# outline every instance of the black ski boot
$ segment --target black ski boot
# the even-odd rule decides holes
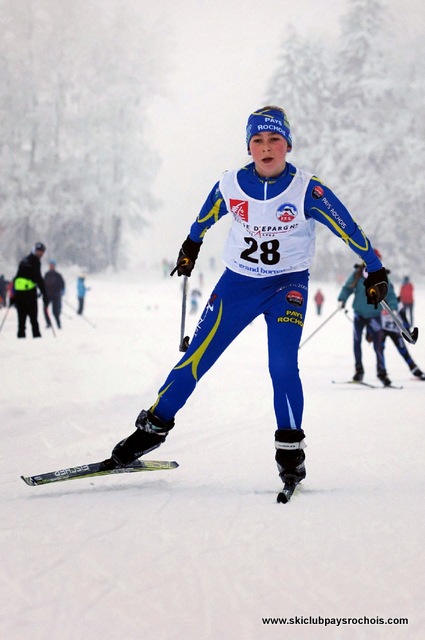
[[[302,429],[280,429],[275,432],[275,442],[276,452],[275,459],[277,464],[279,475],[284,484],[290,484],[295,485],[302,481],[306,476],[306,471],[304,463],[305,458],[305,454],[303,450],[306,446],[304,442],[305,435]]]
[[[413,375],[421,380],[425,380],[425,374],[420,370],[418,366],[415,365],[411,367],[411,370]]]
[[[355,373],[353,377],[353,382],[362,382],[363,380],[364,375],[364,371],[362,366],[356,366]]]
[[[383,371],[378,372],[377,376],[384,386],[385,387],[387,387],[391,385],[392,383],[390,379],[389,379],[385,370]]]
[[[174,419],[164,423],[150,411],[142,410],[136,420],[135,424],[137,428],[135,432],[128,437],[119,442],[114,448],[110,458],[102,462],[102,469],[111,469],[128,465],[132,463],[141,456],[159,447],[165,440],[169,431],[174,427]]]

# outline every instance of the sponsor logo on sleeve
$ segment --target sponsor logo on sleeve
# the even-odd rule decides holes
[[[315,199],[320,199],[323,197],[324,193],[324,191],[322,187],[318,185],[317,185],[313,188],[312,193],[312,197]]]

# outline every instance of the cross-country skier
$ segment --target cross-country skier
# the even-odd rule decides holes
[[[370,305],[363,285],[368,273],[363,265],[354,265],[355,270],[348,278],[342,287],[338,297],[343,309],[349,297],[353,294],[354,298],[352,304],[354,312],[353,335],[353,346],[355,365],[355,371],[352,382],[362,382],[364,375],[364,371],[362,355],[362,338],[365,328],[368,341],[373,343],[376,359],[377,376],[384,386],[390,386],[392,381],[388,378],[384,355],[384,334],[381,321],[381,309]],[[398,302],[392,283],[388,282],[387,302],[391,309],[397,310]],[[382,259],[381,254],[375,249],[377,256]]]
[[[405,310],[406,318],[408,314],[409,316],[408,321],[412,327],[414,323],[413,320],[414,294],[414,287],[410,280],[409,276],[405,276],[402,283],[399,294],[399,298]]]
[[[104,468],[124,466],[163,443],[173,426],[176,413],[183,407],[199,381],[239,333],[259,315],[263,315],[267,326],[268,336],[269,370],[274,390],[274,408],[276,420],[275,443],[278,472],[283,482],[299,483],[305,476],[304,432],[302,428],[303,392],[298,367],[298,351],[307,306],[309,273],[314,251],[316,221],[328,227],[330,231],[340,238],[365,262],[369,274],[364,283],[369,304],[377,306],[387,293],[387,274],[367,237],[335,194],[315,176],[288,163],[285,158],[292,147],[290,127],[283,108],[267,105],[251,114],[246,126],[246,143],[253,162],[237,170],[226,171],[212,189],[180,250],[175,270],[179,276],[190,276],[194,267],[207,230],[223,217],[230,214],[232,221],[223,255],[225,270],[212,292],[199,321],[188,349],[161,386],[157,398],[148,410],[142,410],[136,420],[136,431],[114,447],[111,457],[103,463]],[[245,417],[241,414],[241,426]]]
[[[419,367],[413,359],[394,321],[386,310],[381,310],[381,318],[383,333],[383,349],[385,346],[385,341],[388,336],[391,339],[399,353],[405,361],[414,376],[420,380],[425,380],[425,374]],[[401,321],[410,333],[411,327],[407,319],[403,305],[398,314]]]
[[[48,312],[48,307],[51,302],[52,304],[52,311],[58,328],[61,329],[61,322],[60,318],[62,307],[62,298],[65,292],[65,282],[63,277],[56,269],[56,261],[52,259],[49,262],[49,269],[45,274],[44,279],[46,291],[47,303],[44,307],[44,312],[47,328],[51,327],[51,321]]]
[[[316,293],[314,297],[314,298],[316,305],[317,315],[321,315],[321,312],[324,301],[324,296],[320,288],[319,288]]]

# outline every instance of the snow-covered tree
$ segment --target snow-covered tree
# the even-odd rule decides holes
[[[277,67],[269,81],[267,91],[267,103],[283,106],[287,114],[291,127],[294,146],[290,159],[307,169],[312,167],[318,171],[325,165],[323,149],[327,147],[331,138],[330,118],[328,111],[331,105],[331,82],[328,72],[332,60],[329,51],[323,49],[319,42],[301,37],[294,27],[289,27],[290,37],[285,39],[278,56]]]
[[[425,274],[425,262],[421,258],[419,248],[425,243],[423,227],[417,224],[421,205],[422,186],[419,178],[425,158],[424,123],[420,117],[424,93],[424,84],[420,52],[414,58],[409,50],[403,50],[394,46],[396,39],[391,30],[391,15],[388,5],[379,0],[347,0],[347,12],[342,18],[338,46],[327,47],[322,41],[319,49],[308,40],[298,37],[285,41],[269,86],[270,99],[288,109],[294,140],[293,160],[296,164],[314,172],[337,193],[383,254],[386,265],[400,278],[405,274],[420,269]],[[316,258],[314,267],[316,275],[333,277],[351,266],[352,257],[319,226]],[[297,140],[301,146],[298,154]]]
[[[3,11],[0,17],[0,68],[1,78],[0,169],[4,186],[0,202],[0,246],[3,256],[15,259],[23,255],[35,239],[42,239],[61,260],[81,264],[91,271],[118,264],[122,229],[139,225],[155,205],[150,188],[159,160],[145,141],[147,101],[157,92],[162,71],[156,49],[155,34],[144,32],[141,16],[132,5],[113,0],[98,2],[46,0],[40,4],[25,0],[17,3],[12,0],[2,0]]]

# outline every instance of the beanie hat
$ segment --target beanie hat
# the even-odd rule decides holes
[[[255,135],[267,131],[274,132],[279,134],[284,137],[288,144],[288,147],[292,148],[292,139],[290,131],[290,126],[285,113],[284,110],[278,107],[270,106],[271,107],[266,107],[254,112],[249,116],[246,129],[246,141],[248,149],[251,138]]]
[[[34,246],[33,252],[37,251],[41,251],[45,252],[46,248],[44,244],[40,242],[36,242]]]

